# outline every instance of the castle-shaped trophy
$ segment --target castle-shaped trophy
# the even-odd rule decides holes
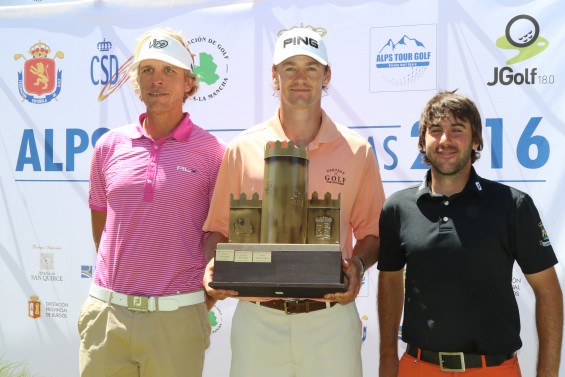
[[[229,243],[218,243],[215,256],[214,281],[209,285],[216,289],[236,289],[241,297],[277,297],[310,298],[322,297],[327,293],[346,291],[341,265],[340,234],[340,193],[335,199],[327,192],[321,199],[315,191],[308,200],[308,154],[304,145],[295,145],[292,141],[286,142],[277,141],[267,143],[265,149],[265,164],[263,196],[260,200],[257,192],[248,197],[246,193],[240,193],[239,198],[234,200],[234,194],[230,193]]]

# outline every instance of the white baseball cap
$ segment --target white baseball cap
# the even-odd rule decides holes
[[[293,28],[281,34],[277,41],[275,46],[273,63],[276,65],[291,57],[299,55],[305,55],[314,59],[323,65],[328,65],[328,59],[326,47],[320,35],[311,29],[307,28]]]
[[[166,34],[156,34],[150,36],[143,41],[135,58],[132,68],[136,69],[143,60],[153,59],[162,61],[187,70],[193,72],[193,58],[188,49],[178,40]]]

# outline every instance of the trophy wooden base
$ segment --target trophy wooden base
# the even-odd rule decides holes
[[[227,289],[239,291],[239,297],[271,297],[294,298],[321,298],[327,293],[342,292],[346,290],[341,262],[341,253],[340,246],[336,244],[260,244],[238,243],[222,243],[217,245],[214,268],[214,280],[209,285],[215,289]]]

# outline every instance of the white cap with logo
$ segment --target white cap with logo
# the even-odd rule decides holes
[[[193,58],[188,49],[180,42],[176,39],[166,34],[156,34],[150,36],[144,40],[139,50],[131,67],[135,70],[143,60],[153,59],[162,61],[187,70],[193,72]]]
[[[314,59],[323,65],[328,65],[328,59],[326,47],[320,35],[311,29],[307,28],[293,28],[281,34],[277,41],[275,46],[273,64],[276,65],[293,56],[302,55],[308,56]]]

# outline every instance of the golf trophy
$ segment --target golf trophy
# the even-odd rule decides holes
[[[308,152],[303,144],[297,146],[291,141],[285,142],[267,142],[265,149],[264,189],[262,199],[254,192],[249,199],[246,193],[240,193],[239,198],[234,200],[234,192],[230,195],[229,242],[218,244],[215,255],[214,278],[210,286],[216,289],[236,289],[242,297],[318,298],[327,293],[346,291],[341,265],[340,234],[340,194],[333,200],[329,192],[320,197],[316,191],[308,200]]]

